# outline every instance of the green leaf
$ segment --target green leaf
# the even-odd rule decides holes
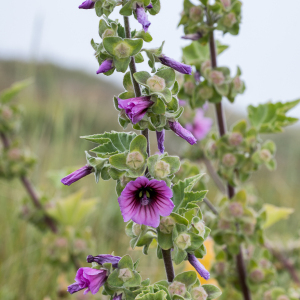
[[[205,284],[201,286],[205,289],[206,293],[207,291],[208,296],[207,300],[211,300],[216,298],[220,296],[222,294],[221,290],[217,287],[213,285],[212,285]]]
[[[128,170],[128,164],[127,166],[126,161],[128,153],[127,152],[125,153],[116,154],[109,157],[109,163],[114,167],[119,170]]]
[[[147,86],[147,81],[151,76],[148,72],[144,71],[140,71],[142,72],[137,72],[133,74],[134,77],[137,82],[145,86]]]
[[[5,103],[7,103],[12,100],[13,96],[14,97],[20,92],[27,87],[33,83],[33,79],[29,78],[31,79],[28,79],[14,83],[12,86],[2,91],[0,95],[0,102]]]
[[[123,81],[123,85],[126,90],[130,92],[133,92],[134,90],[131,77],[131,73],[129,72],[127,72],[124,76]]]
[[[175,76],[175,71],[171,68],[164,68],[155,73],[155,75],[164,79],[166,84],[166,88],[171,88],[175,82],[176,74]]]
[[[113,62],[115,67],[118,72],[120,72],[125,73],[128,68],[130,61],[130,57],[125,58],[121,59],[119,59],[115,57],[113,57]]]
[[[158,228],[157,235],[158,242],[159,246],[164,250],[167,250],[172,248],[173,246],[172,233],[168,234],[161,232]]]
[[[267,228],[271,226],[281,220],[287,219],[294,211],[294,209],[290,208],[281,207],[277,207],[273,205],[269,204],[264,204],[264,210],[265,208],[267,218],[266,221],[263,226],[265,228]]]
[[[142,154],[146,155],[147,158],[147,139],[142,135],[137,135],[132,141],[130,145],[130,152],[138,151],[139,152]]]
[[[164,102],[159,98],[157,98],[155,103],[151,108],[153,113],[158,114],[164,114],[166,110],[166,106]]]
[[[161,8],[160,1],[161,0],[152,0],[151,3],[152,1],[153,8],[149,10],[149,12],[151,15],[155,15],[159,13]]]
[[[151,42],[153,39],[150,33],[148,32],[146,32],[143,30],[136,32],[134,36],[134,38],[141,38],[146,42]]]
[[[137,53],[139,54],[135,55],[135,61],[136,63],[140,63],[144,62],[144,59],[142,54],[141,53]]]
[[[135,269],[134,268],[134,265],[132,259],[129,255],[126,255],[122,257],[118,264],[118,269],[129,268],[131,270]]]
[[[134,299],[139,300],[166,300],[167,298],[167,293],[164,291],[162,290],[155,293],[151,293],[147,292],[146,294],[141,294],[139,295]]]
[[[162,97],[167,103],[168,103],[172,101],[172,94],[170,90],[166,88],[167,89],[162,90],[164,91],[158,92],[152,92],[152,93]]]
[[[178,274],[174,279],[174,281],[178,281],[185,284],[187,288],[195,283],[197,279],[197,275],[195,271],[189,271]]]

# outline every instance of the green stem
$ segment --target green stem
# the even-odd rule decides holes
[[[241,289],[243,294],[244,300],[251,300],[251,294],[249,288],[247,284],[247,275],[243,257],[242,246],[240,246],[240,252],[236,257],[237,269],[241,286]],[[226,126],[224,114],[221,101],[220,103],[215,104],[218,127],[220,136],[226,135]],[[214,32],[211,31],[209,40],[209,44],[212,68],[217,68],[217,56],[214,36]],[[227,192],[229,199],[233,198],[235,194],[234,187],[228,184],[227,187]]]

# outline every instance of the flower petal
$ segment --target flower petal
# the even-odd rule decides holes
[[[160,222],[160,218],[158,210],[154,206],[150,204],[146,205],[139,205],[138,209],[136,213],[132,218],[133,221],[138,224],[141,224],[153,227],[158,227]]]

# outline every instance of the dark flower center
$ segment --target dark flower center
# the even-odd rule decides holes
[[[138,192],[138,198],[140,202],[141,205],[145,206],[147,205],[152,201],[154,193],[153,190],[148,188],[149,189],[140,189]]]

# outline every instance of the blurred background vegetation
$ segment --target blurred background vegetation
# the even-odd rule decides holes
[[[150,277],[152,282],[165,277],[162,261],[154,259],[156,248],[150,249],[149,258],[142,255],[140,250],[134,251],[129,248],[129,239],[124,232],[124,224],[117,201],[113,181],[100,181],[97,185],[91,175],[68,187],[63,186],[59,181],[61,177],[54,172],[60,169],[81,167],[86,163],[84,151],[92,148],[92,144],[78,138],[79,136],[121,129],[117,122],[117,113],[114,108],[112,98],[122,91],[122,87],[112,84],[113,76],[108,83],[107,78],[91,76],[80,71],[64,69],[50,64],[39,64],[16,61],[0,61],[0,91],[8,87],[15,81],[33,77],[35,83],[20,94],[15,101],[23,105],[24,113],[20,135],[24,143],[36,154],[38,161],[33,172],[29,176],[41,194],[45,194],[50,199],[59,199],[84,189],[84,198],[96,198],[97,202],[90,215],[80,225],[91,231],[91,235],[96,238],[92,248],[96,252],[87,254],[114,253],[121,256],[129,252],[136,259],[140,258],[140,269],[143,279]],[[49,246],[45,241],[47,235],[21,219],[23,199],[26,194],[18,179],[9,182],[0,179],[0,299],[9,300],[41,299],[45,300],[66,299],[66,286],[74,281],[75,270],[72,266],[63,270],[57,265],[50,265],[46,263],[51,253]],[[278,206],[291,207],[296,210],[288,220],[280,222],[268,229],[268,238],[284,245],[299,238],[299,230],[300,204],[299,200],[300,188],[300,164],[299,125],[287,129],[285,133],[272,136],[278,147],[277,157],[278,169],[271,173],[265,169],[260,170],[252,179],[252,186],[248,187],[257,197],[257,207],[261,207],[262,203],[270,203]],[[167,133],[166,150],[171,154],[179,154],[188,146],[179,138]],[[226,114],[229,126],[237,120],[246,116],[235,110],[233,106],[227,106]],[[214,203],[218,197],[215,187],[210,183],[208,197]],[[74,299],[101,299],[101,295],[83,297],[81,292],[71,298]],[[152,133],[152,152],[157,152],[156,143]],[[60,248],[60,240],[54,240],[52,247]],[[212,108],[208,114],[214,117]],[[85,265],[84,256],[80,264]],[[85,248],[83,244],[76,246]]]

